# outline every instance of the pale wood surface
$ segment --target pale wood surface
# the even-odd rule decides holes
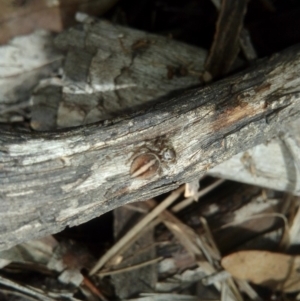
[[[236,154],[270,139],[282,131],[282,124],[299,119],[300,111],[299,75],[300,71],[300,47],[296,46],[270,58],[257,63],[252,68],[234,76],[206,87],[193,90],[156,103],[151,108],[126,117],[67,130],[44,133],[23,133],[0,130],[0,210],[1,214],[0,235],[0,249],[5,249],[19,242],[59,231],[66,227],[80,224],[126,203],[149,198],[171,190],[183,183],[188,182],[203,175],[206,171]],[[133,156],[148,148],[161,159],[161,170],[152,178],[145,180],[131,178],[129,172]],[[163,162],[159,148],[164,146],[174,149],[176,156],[176,162]],[[95,51],[97,45],[92,45],[91,49]],[[83,36],[85,43],[90,41]]]
[[[268,142],[256,146],[244,152],[238,154],[210,170],[209,174],[213,176],[234,180],[236,181],[287,192],[300,196],[300,121],[298,121],[288,124],[283,132],[279,134],[279,138],[275,138]]]

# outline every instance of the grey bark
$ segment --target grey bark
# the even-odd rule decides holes
[[[10,41],[7,45],[0,45],[0,122],[7,123],[17,120],[21,121],[25,119],[26,113],[22,111],[29,107],[29,98],[31,97],[32,91],[39,81],[52,75],[57,69],[61,67],[63,59],[63,55],[58,50],[53,47],[53,35],[49,32],[43,30],[39,30],[29,35],[16,37]]]
[[[83,27],[73,28],[64,32],[57,37],[56,44],[60,49],[66,51],[66,57],[64,67],[64,79],[62,89],[62,94],[57,114],[57,126],[61,128],[110,119],[125,113],[129,113],[150,106],[152,101],[159,98],[165,98],[168,93],[175,90],[185,89],[189,87],[199,85],[206,54],[205,50],[163,37],[124,27],[115,25],[109,22],[97,20],[94,24],[84,23]]]
[[[130,202],[147,199],[171,190],[200,176],[214,166],[226,160],[235,154],[250,148],[271,138],[280,132],[281,125],[300,118],[300,108],[299,78],[300,70],[300,47],[296,46],[260,62],[248,70],[206,87],[192,90],[155,105],[150,109],[126,117],[67,130],[44,133],[25,133],[0,130],[0,213],[1,217],[0,232],[0,249],[5,249],[23,241],[57,232],[68,226],[78,225],[117,207]],[[152,177],[144,180],[130,177],[130,167],[135,156],[144,151],[154,153],[160,162],[160,167]],[[173,149],[176,155],[176,161],[164,161],[163,148]]]
[[[67,49],[64,71],[65,82],[56,77],[46,80],[42,80],[40,86],[36,87],[30,101],[25,101],[42,77],[49,76],[60,63],[62,57],[53,46],[52,35],[42,32],[36,32],[32,35],[16,38],[11,43],[0,48],[3,58],[11,58],[4,62],[6,67],[1,69],[0,90],[0,118],[2,122],[20,121],[30,112],[31,127],[36,130],[54,130],[58,127],[69,127],[109,119],[122,111],[136,110],[136,106],[147,105],[153,100],[177,89],[184,89],[199,82],[206,55],[204,50],[169,39],[97,20],[93,26],[87,23],[79,28],[75,28],[63,33],[57,42],[58,46]],[[300,122],[285,128],[281,137],[265,144],[258,145],[244,153],[240,153],[209,171],[210,175],[289,192],[300,196],[300,163],[296,156],[300,151],[299,133]],[[74,74],[74,62],[85,70],[91,70],[83,74],[94,74],[83,78],[81,82]],[[90,60],[86,59],[91,43],[85,43],[90,40],[106,41],[103,43],[96,43],[98,51],[90,55]],[[247,46],[243,47],[244,55],[250,59],[256,58],[247,39]],[[92,63],[104,53],[106,58],[97,64]],[[16,76],[15,70],[16,62],[24,62],[20,66]],[[94,85],[90,78],[97,78],[98,85]],[[116,74],[116,78],[106,76],[106,74]],[[128,86],[118,89],[127,81]],[[250,51],[250,56],[245,53],[245,49]],[[247,32],[240,36],[247,38]],[[78,36],[84,36],[84,39],[78,40]],[[116,90],[108,90],[109,86]],[[89,87],[85,90],[79,87]],[[73,43],[74,38],[78,43]],[[26,108],[26,113],[22,111]]]

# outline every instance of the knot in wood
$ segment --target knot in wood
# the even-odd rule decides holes
[[[140,179],[147,179],[151,178],[159,172],[160,166],[160,161],[157,155],[156,155],[152,153],[144,153],[135,157],[131,165],[130,170],[131,177],[134,177]]]

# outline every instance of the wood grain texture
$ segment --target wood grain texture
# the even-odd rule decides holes
[[[213,43],[210,50],[205,66],[206,70],[214,78],[224,75],[229,71],[237,56],[240,49],[240,39],[243,26],[243,23],[248,1],[244,0],[239,1],[229,0],[223,0],[221,3],[220,11],[217,24],[216,25],[216,30]]]
[[[153,100],[162,97],[166,98],[168,94],[179,89],[183,90],[194,85],[199,85],[206,53],[204,50],[170,39],[133,29],[127,28],[102,20],[92,19],[92,23],[84,22],[82,26],[70,29],[57,38],[56,44],[66,51],[64,70],[64,80],[52,77],[46,86],[44,80],[40,86],[36,88],[32,96],[31,119],[31,127],[36,130],[43,131],[54,130],[58,127],[71,127],[109,119],[121,113],[136,111],[138,107],[151,106]],[[299,122],[292,126],[291,124],[282,131],[280,139],[274,139],[270,142],[259,145],[235,156],[210,170],[209,174],[215,176],[278,190],[287,191],[300,196],[300,161],[297,163],[297,155],[300,151]],[[239,39],[246,57],[251,61],[256,58],[248,33],[244,28]],[[27,81],[20,86],[17,80],[15,91],[30,91],[28,83],[30,76],[26,73]],[[57,53],[57,49],[45,49],[52,55]],[[2,92],[6,91],[9,85],[2,85]],[[30,40],[33,49],[39,45]],[[91,55],[91,44],[96,46]],[[19,54],[24,59],[24,51]],[[6,111],[12,108],[3,106]],[[35,50],[42,54],[42,49]],[[93,44],[88,40],[97,41]],[[79,36],[86,37],[80,40]],[[20,98],[20,93],[15,97]],[[16,78],[12,77],[13,83]],[[240,63],[236,62],[235,67]]]
[[[294,195],[300,196],[300,138],[299,134],[300,124],[300,118],[297,121],[290,123],[279,133],[279,137],[275,138],[270,141],[256,146],[244,152],[237,154],[230,159],[216,166],[208,172],[209,174],[216,177],[220,177],[236,181],[277,190],[290,192]]]
[[[206,51],[202,49],[168,38],[121,26],[102,20],[96,20],[91,24],[85,23],[78,27],[73,28],[60,34],[55,41],[58,48],[67,52],[64,67],[64,78],[61,97],[57,115],[57,127],[61,128],[81,125],[117,117],[121,114],[134,112],[142,108],[150,107],[154,100],[161,98],[166,99],[168,94],[194,86],[200,86],[204,63],[206,56]]]
[[[278,133],[282,124],[300,118],[300,113],[300,46],[296,46],[259,62],[250,69],[206,87],[188,91],[143,112],[110,121],[55,132],[41,133],[25,133],[0,130],[0,249],[5,249],[20,242],[59,231],[68,226],[78,225],[121,205],[134,201],[143,200],[171,190],[186,182],[198,177],[217,164],[226,160],[235,154],[250,148],[271,138]],[[176,162],[162,162],[160,172],[150,179],[144,180],[132,178],[129,172],[133,156],[145,148],[157,149],[157,145],[162,145],[160,141],[176,150]]]

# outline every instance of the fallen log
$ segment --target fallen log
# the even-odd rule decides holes
[[[73,226],[87,221],[112,209],[130,202],[147,199],[171,190],[200,176],[216,165],[239,153],[270,139],[278,134],[283,125],[300,118],[300,94],[299,89],[300,77],[300,46],[298,45],[257,63],[248,70],[203,88],[191,90],[163,102],[155,104],[152,108],[126,117],[54,132],[41,133],[0,130],[0,250],[8,248],[20,242],[60,231],[67,226]]]

